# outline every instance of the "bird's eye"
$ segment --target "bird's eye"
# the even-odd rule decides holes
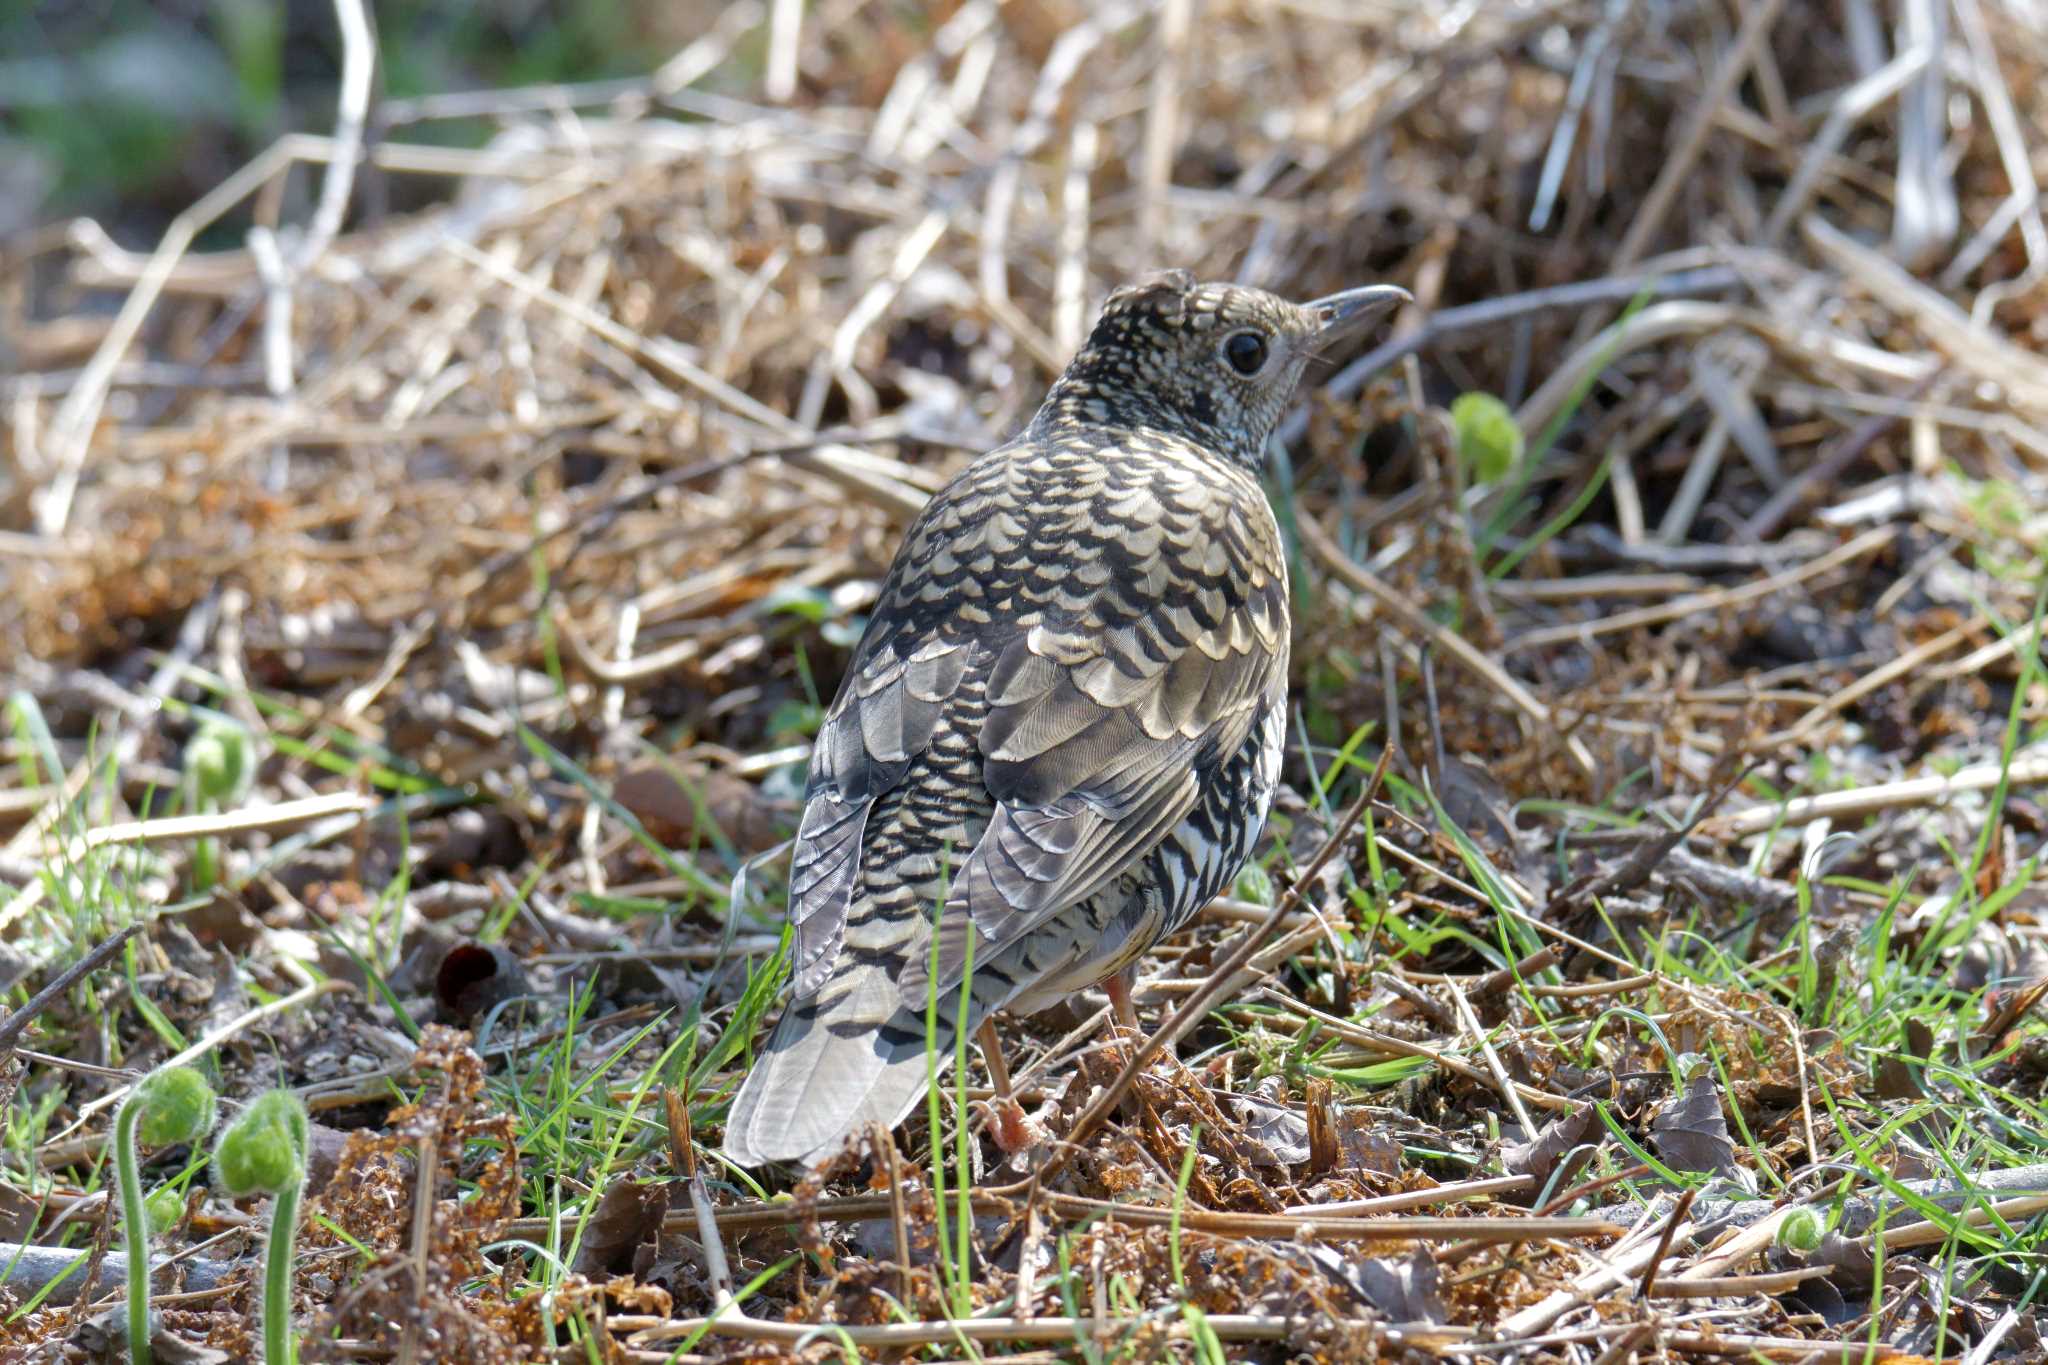
[[[1229,365],[1241,375],[1249,377],[1257,374],[1266,363],[1268,352],[1267,342],[1255,332],[1244,331],[1233,334],[1224,342],[1223,355]]]

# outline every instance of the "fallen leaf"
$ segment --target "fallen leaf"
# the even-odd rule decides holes
[[[631,1178],[614,1180],[605,1189],[583,1229],[583,1237],[571,1269],[596,1280],[632,1270],[637,1249],[655,1240],[668,1207],[668,1186]]]
[[[1725,1175],[1735,1174],[1734,1148],[1721,1107],[1720,1094],[1713,1069],[1703,1066],[1695,1069],[1682,1094],[1667,1104],[1650,1120],[1650,1136],[1659,1155],[1677,1170]]]

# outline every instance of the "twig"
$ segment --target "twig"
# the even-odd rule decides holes
[[[896,1296],[899,1303],[908,1304],[910,1300],[910,1277],[912,1270],[909,1245],[908,1217],[903,1196],[900,1155],[887,1126],[877,1120],[870,1128],[870,1142],[886,1168],[886,1177],[889,1183],[890,1217],[896,1260],[895,1268]],[[1029,1294],[1024,1281],[1033,1268],[1028,1261],[1020,1262],[1017,1302],[1021,1315],[1029,1316]],[[714,1220],[709,1232],[715,1237],[717,1232]]]
[[[1738,838],[1778,828],[1795,828],[1818,820],[1860,817],[1881,811],[1909,807],[1945,805],[1953,796],[1992,789],[2005,774],[2013,788],[2048,783],[2048,752],[2034,752],[2014,759],[2008,774],[1999,763],[1991,762],[1967,766],[1948,776],[1923,777],[1746,808],[1705,821],[1700,833],[1715,838]]]
[[[23,1031],[53,1002],[80,980],[102,966],[143,928],[141,921],[125,926],[90,949],[18,1009],[0,1021],[0,1060],[4,1060]]]
[[[1808,139],[1799,165],[1777,201],[1758,238],[1763,245],[1776,246],[1793,219],[1807,207],[1814,186],[1854,126],[1878,106],[1897,95],[1939,56],[1933,44],[1923,42],[1907,47],[1881,67],[1858,80],[1832,100],[1827,118],[1817,133]]]
[[[204,1034],[201,1038],[160,1065],[165,1068],[185,1064],[209,1053],[221,1043],[265,1019],[297,1007],[329,992],[356,989],[352,984],[337,978],[308,979],[297,989],[288,994],[251,1009]],[[125,1087],[88,1102],[80,1107],[76,1121],[63,1133],[54,1136],[50,1142],[56,1142],[100,1112],[121,1102],[130,1087]],[[304,974],[290,959],[285,959],[287,966]]]
[[[746,1315],[735,1298],[735,1281],[726,1258],[713,1207],[700,1169],[687,1182],[692,1214],[706,1258],[706,1274],[712,1288],[716,1315],[722,1320],[745,1319]]]
[[[1912,321],[1960,368],[2001,386],[2011,401],[2038,414],[2048,414],[2048,362],[1972,319],[1955,304],[1870,247],[1865,246],[1821,218],[1810,215],[1801,222],[1807,241],[1837,268],[1868,290],[1880,303]]]
[[[1447,983],[1446,988],[1457,1011],[1463,1030],[1471,1035],[1486,1064],[1497,1091],[1505,1101],[1525,1134],[1532,1138],[1538,1133],[1538,1126],[1531,1117],[1513,1081],[1507,1074],[1485,1030],[1480,1024],[1462,990],[1454,983]]]
[[[1731,266],[1711,265],[1702,267],[1649,270],[1549,287],[1432,312],[1418,329],[1390,339],[1344,367],[1318,387],[1318,392],[1340,399],[1355,395],[1375,373],[1443,338],[1496,326],[1541,312],[1626,301],[1647,290],[1655,298],[1717,291],[1741,286],[1743,276]],[[1309,417],[1304,407],[1290,414],[1278,430],[1281,442],[1292,447],[1306,433]]]
[[[45,536],[62,535],[82,472],[84,461],[115,371],[177,264],[199,234],[252,192],[291,164],[294,149],[288,140],[279,141],[174,218],[141,276],[53,421],[50,434],[50,459],[56,470],[36,502],[36,530]]]
[[[1675,1232],[1685,1220],[1697,1194],[1697,1188],[1688,1188],[1680,1196],[1665,1224],[1664,1230],[1658,1242],[1655,1253],[1644,1270],[1638,1291],[1638,1298],[1654,1297],[1657,1271],[1670,1249]]]
[[[488,275],[559,312],[611,344],[662,369],[721,406],[784,437],[803,443],[816,439],[817,433],[711,374],[690,360],[679,345],[661,336],[643,336],[520,271],[505,266],[458,239],[443,238],[441,247]],[[821,474],[908,519],[923,506],[926,494],[901,480],[884,477],[840,457],[836,446],[828,445],[810,453],[784,455],[789,464]]]
[[[1743,537],[1756,541],[1768,540],[1791,512],[1803,504],[1816,490],[1829,488],[1840,475],[1896,424],[1902,414],[1896,410],[1870,415],[1854,429],[1832,442],[1815,460],[1777,491],[1743,523]],[[1928,394],[1945,371],[1936,368],[1915,384],[1902,398],[1907,403],[1917,402]]]
[[[1954,180],[1943,153],[1947,134],[1947,65],[1945,61],[1949,0],[1900,0],[1900,46],[1925,49],[1935,55],[1918,70],[1900,94],[1896,133],[1897,169],[1893,199],[1892,253],[1901,261],[1916,268],[1931,264],[1953,240],[1961,217]]]
[[[1054,308],[1051,344],[1066,355],[1078,350],[1085,336],[1085,295],[1090,227],[1090,178],[1099,155],[1099,132],[1094,122],[1079,122],[1071,135],[1061,197],[1060,256],[1054,279]]]
[[[409,1242],[404,1263],[410,1270],[411,1309],[402,1325],[397,1357],[402,1365],[413,1365],[418,1360],[420,1319],[425,1315],[430,1258],[435,1252],[434,1223],[441,1134],[438,1122],[421,1137],[418,1146]]]
[[[1646,882],[1659,865],[1679,851],[1687,838],[1753,773],[1757,764],[1751,762],[1720,783],[1716,789],[1694,804],[1685,820],[1675,828],[1663,831],[1631,851],[1622,861],[1581,881],[1561,887],[1545,906],[1542,918],[1555,921],[1569,904],[1587,904],[1597,899],[1629,892]]]
[[[1177,1308],[1142,1319],[1123,1317],[974,1318],[950,1321],[826,1327],[818,1325],[723,1317],[672,1320],[634,1333],[628,1343],[646,1347],[704,1332],[793,1346],[842,1343],[864,1351],[970,1342],[1117,1343],[1143,1328],[1149,1339],[1187,1339],[1192,1330]],[[1218,1339],[1230,1341],[1286,1341],[1298,1328],[1290,1319],[1266,1314],[1204,1314],[1203,1323]],[[1428,1349],[1466,1340],[1474,1329],[1458,1327],[1392,1327],[1360,1321],[1346,1325],[1372,1333],[1387,1350]]]
[[[1139,258],[1158,259],[1168,216],[1167,192],[1179,139],[1178,126],[1193,0],[1164,0],[1156,27],[1161,53],[1153,68],[1151,85],[1146,102],[1146,120],[1143,135],[1143,157],[1139,184],[1143,200],[1139,215]]]
[[[1599,1240],[1619,1236],[1625,1229],[1614,1220],[1598,1217],[1560,1217],[1519,1214],[1490,1217],[1368,1217],[1318,1212],[1267,1214],[1234,1213],[1183,1207],[1177,1215],[1182,1228],[1221,1235],[1292,1240],[1305,1233],[1332,1242],[1368,1240],[1507,1243],[1547,1238]],[[811,1218],[842,1223],[890,1218],[894,1204],[887,1194],[823,1198],[804,1208],[783,1200],[713,1210],[717,1227],[726,1232],[794,1227]],[[1043,1212],[1072,1221],[1091,1221],[1111,1217],[1125,1224],[1168,1227],[1176,1220],[1172,1208],[1040,1191],[1037,1205]],[[1030,1192],[1030,1180],[1001,1188],[969,1191],[969,1202],[975,1213],[1014,1219],[1021,1214],[1017,1194]],[[509,1220],[506,1235],[523,1236],[546,1232],[547,1218]],[[664,1228],[687,1232],[697,1226],[695,1210],[678,1211],[665,1216]]]
[[[763,90],[767,99],[776,104],[788,103],[796,93],[804,0],[772,0],[770,11],[770,28],[767,63],[763,79]]]
[[[1595,637],[1671,622],[1699,612],[1722,610],[1758,600],[1855,561],[1890,544],[1899,533],[1896,525],[1877,526],[1809,563],[1736,588],[1712,590],[1677,598],[1655,606],[1639,608],[1583,623],[1537,628],[1512,638],[1503,645],[1504,654],[1556,644],[1587,643]]]
[[[2032,1194],[2005,1199],[1962,1210],[1954,1220],[1939,1221],[1923,1219],[1870,1232],[1856,1239],[1858,1249],[1871,1254],[1881,1244],[1888,1252],[1942,1244],[1953,1238],[1958,1227],[1982,1227],[1989,1224],[2022,1220],[2048,1210],[2048,1194]]]
[[[1885,1361],[1925,1359],[1888,1344],[1860,1341],[1834,1341],[1728,1333],[1705,1333],[1666,1331],[1659,1340],[1673,1350],[1690,1354],[1785,1360],[1810,1365],[1838,1362],[1842,1365],[1880,1365]]]
[[[1799,744],[1824,722],[1864,697],[1899,678],[1916,673],[1928,662],[1947,653],[1988,625],[1986,618],[1978,616],[1927,641],[1877,667],[1815,705],[1786,729],[1768,737],[1766,744]]]
[[[322,176],[321,196],[307,231],[286,254],[270,228],[259,224],[248,233],[249,252],[265,287],[263,347],[267,385],[273,397],[282,399],[293,390],[292,327],[295,288],[337,237],[349,202],[364,136],[376,51],[361,0],[333,0],[343,51],[342,67],[333,144],[335,153]]]
[[[1989,299],[2032,286],[2048,268],[2048,230],[2040,210],[2038,185],[2023,132],[1977,0],[1954,0],[1954,12],[1975,66],[1976,83],[2011,190],[2003,206],[1989,218],[1977,236],[1945,268],[1939,282],[1944,289],[1956,288],[2014,222],[2018,223],[2029,266],[2019,278],[1990,285],[1980,295],[1974,314],[1981,320]]]
[[[1481,1085],[1487,1084],[1490,1078],[1483,1069],[1441,1050],[1374,1031],[1349,1021],[1339,1019],[1277,992],[1267,991],[1263,997],[1268,1002],[1311,1021],[1334,1035],[1358,1046],[1384,1055],[1413,1057],[1428,1060],[1437,1066]],[[1552,1111],[1565,1111],[1575,1107],[1571,1100],[1510,1079],[1509,1084],[1520,1098]]]
[[[1413,1208],[1436,1206],[1470,1200],[1490,1200],[1494,1195],[1521,1193],[1535,1188],[1536,1179],[1528,1174],[1470,1180],[1394,1194],[1355,1200],[1290,1206],[1285,1212],[1292,1214],[1361,1215],[1398,1212]]]
[[[369,813],[379,805],[377,798],[354,792],[341,792],[224,812],[133,821],[98,827],[84,832],[83,848],[92,849],[119,844],[147,844],[182,839],[272,830],[290,827],[333,816]]]
[[[104,1253],[95,1273],[88,1277],[73,1273],[95,1253],[89,1248],[74,1249],[0,1242],[0,1266],[5,1266],[4,1288],[26,1303],[54,1283],[41,1301],[50,1306],[64,1306],[91,1295],[119,1291],[127,1280],[128,1257],[118,1250]],[[209,1292],[230,1286],[244,1274],[245,1267],[234,1262],[197,1257],[182,1262],[185,1288],[189,1292]],[[152,1260],[152,1273],[174,1259]],[[169,1302],[169,1296],[156,1296],[159,1303]]]
[[[1665,1239],[1690,1232],[1691,1224],[1666,1226],[1664,1238],[1653,1239],[1632,1237],[1616,1247],[1606,1250],[1600,1263],[1574,1277],[1567,1287],[1554,1290],[1537,1303],[1513,1313],[1496,1324],[1498,1338],[1511,1341],[1543,1331],[1574,1308],[1629,1283],[1633,1276],[1657,1257]]]

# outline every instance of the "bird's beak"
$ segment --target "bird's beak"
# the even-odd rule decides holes
[[[1320,353],[1358,334],[1373,320],[1401,304],[1413,301],[1409,291],[1393,285],[1374,285],[1347,290],[1304,305],[1317,319],[1320,325],[1312,341],[1313,348]]]

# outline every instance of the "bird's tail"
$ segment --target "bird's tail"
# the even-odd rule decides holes
[[[949,991],[940,1000],[929,1037],[924,1014],[904,1008],[897,981],[883,964],[844,962],[822,990],[789,1006],[738,1092],[726,1126],[724,1151],[737,1164],[751,1168],[779,1160],[818,1166],[838,1154],[849,1137],[878,1122],[889,1128],[905,1119],[925,1092],[929,1075],[944,1073],[953,1058],[959,1007],[959,994]],[[988,1006],[978,998],[971,1007],[968,1028],[977,1027]]]

